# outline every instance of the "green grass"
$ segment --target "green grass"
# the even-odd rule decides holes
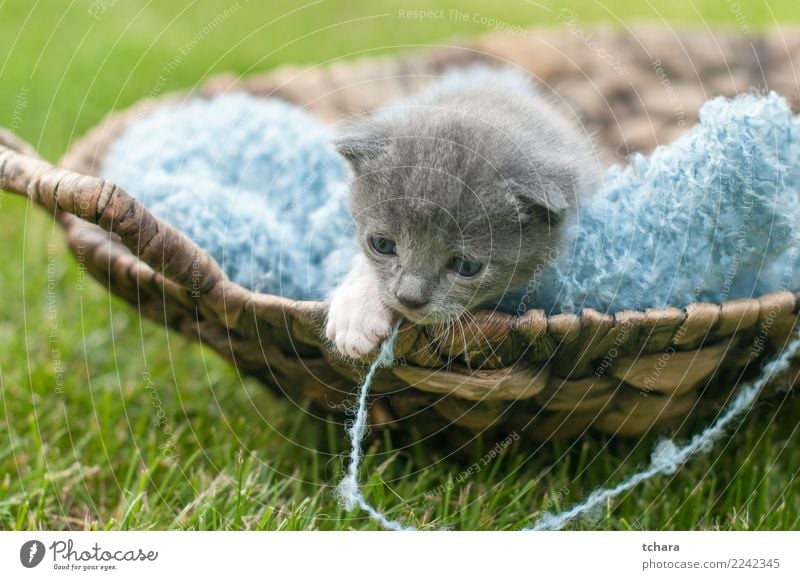
[[[215,355],[167,329],[140,320],[135,312],[89,279],[84,284],[52,219],[9,194],[0,198],[0,446],[0,529],[375,529],[362,514],[345,514],[336,504],[331,487],[342,471],[345,438],[341,424],[311,420],[302,409],[270,395],[252,380],[241,377]],[[518,25],[553,23],[561,4],[543,0],[550,10],[519,0],[490,5],[482,0],[408,2],[322,1],[288,15],[287,2],[240,2],[240,9],[203,38],[161,82],[162,69],[209,22],[235,2],[98,2],[108,8],[94,20],[91,2],[0,1],[0,119],[53,160],[110,110],[127,106],[148,93],[192,86],[216,71],[256,72],[289,62],[316,63],[359,54],[386,53],[486,31],[480,22],[439,19],[421,22],[397,19],[398,10],[425,7],[457,8]],[[469,529],[515,529],[526,524],[537,510],[556,509],[580,500],[596,485],[613,484],[646,462],[656,438],[618,442],[591,435],[580,442],[509,448],[476,475],[429,500],[424,494],[454,479],[468,465],[440,459],[418,447],[395,452],[386,438],[373,439],[365,469],[368,498],[387,512],[417,525]],[[577,527],[619,529],[797,529],[800,517],[800,454],[796,430],[800,401],[778,399],[759,405],[736,433],[709,456],[697,459],[673,477],[662,477],[644,485]],[[708,0],[686,4],[609,0],[603,3],[568,4],[584,21],[646,19],[741,26],[741,13],[751,29],[797,17],[796,0],[744,3],[738,16],[727,2]]]

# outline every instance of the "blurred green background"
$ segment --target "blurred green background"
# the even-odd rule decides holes
[[[302,410],[277,399],[204,349],[157,325],[140,321],[135,312],[91,281],[82,286],[73,260],[53,219],[6,193],[0,197],[0,443],[0,529],[64,528],[151,529],[375,529],[361,514],[345,514],[336,504],[329,485],[338,478],[345,438],[340,425],[310,421]],[[193,86],[222,70],[248,75],[287,63],[317,63],[369,54],[398,52],[489,32],[479,19],[401,19],[399,10],[458,9],[521,27],[555,24],[560,8],[569,7],[586,26],[603,21],[619,27],[638,19],[679,25],[748,27],[752,31],[800,19],[796,0],[660,2],[613,0],[602,2],[368,1],[250,2],[0,0],[0,121],[53,161],[110,111],[125,107],[148,94]],[[566,441],[539,449],[513,448],[468,482],[428,501],[424,493],[456,477],[463,467],[447,460],[437,461],[418,448],[395,453],[386,439],[374,442],[367,465],[369,498],[392,514],[419,525],[450,526],[461,529],[514,529],[530,522],[530,513],[579,501],[592,486],[613,483],[645,461],[656,439],[611,442],[597,435],[572,446]],[[795,399],[761,404],[733,436],[709,457],[696,460],[674,477],[646,484],[580,527],[623,529],[797,529],[800,515],[796,421],[800,407]],[[208,24],[227,11],[231,15],[208,32]],[[178,455],[174,460],[164,458],[165,447]],[[181,51],[194,38],[196,47]]]

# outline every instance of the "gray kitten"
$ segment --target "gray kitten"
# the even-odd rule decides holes
[[[423,92],[401,104],[354,121],[336,145],[353,169],[350,206],[361,250],[351,271],[331,295],[326,334],[341,353],[356,358],[368,353],[391,332],[395,313],[420,324],[451,322],[480,305],[522,285],[558,251],[560,226],[565,213],[576,207],[576,201],[596,188],[599,182],[599,165],[590,138],[533,88],[527,79],[513,71],[481,68],[448,75]]]

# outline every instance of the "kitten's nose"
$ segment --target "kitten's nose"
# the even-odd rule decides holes
[[[406,271],[402,273],[395,289],[395,295],[400,303],[405,307],[412,310],[416,310],[421,308],[428,304],[430,295],[429,284],[426,279],[422,276],[413,272]]]
[[[422,298],[418,296],[407,296],[397,292],[396,296],[399,302],[405,307],[412,310],[416,310],[421,308],[428,304],[429,300]]]

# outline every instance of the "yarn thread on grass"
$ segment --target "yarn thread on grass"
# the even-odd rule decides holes
[[[694,456],[711,450],[713,446],[725,433],[727,428],[741,415],[751,409],[758,396],[773,376],[788,369],[791,359],[800,349],[800,330],[777,358],[766,364],[757,378],[747,385],[742,387],[724,412],[710,425],[701,432],[693,436],[687,444],[680,447],[670,440],[662,440],[653,451],[649,467],[633,475],[613,488],[603,488],[592,491],[587,500],[557,514],[544,514],[534,526],[522,529],[525,531],[555,531],[563,529],[568,523],[632,489],[639,484],[656,476],[673,474],[685,463]],[[379,368],[392,364],[394,357],[393,351],[399,328],[399,321],[395,326],[391,335],[382,345],[378,356],[373,362],[360,387],[355,419],[347,431],[351,441],[350,462],[347,472],[337,489],[340,500],[348,512],[359,507],[386,529],[394,531],[416,531],[414,527],[404,525],[388,518],[366,501],[358,482],[359,467],[363,457],[362,444],[366,429],[367,409],[366,402],[372,380]]]
[[[672,440],[662,440],[653,451],[649,467],[631,476],[626,480],[614,487],[594,490],[584,502],[558,514],[544,514],[536,524],[524,531],[560,530],[571,521],[629,490],[639,484],[660,474],[667,475],[675,473],[679,467],[697,454],[710,451],[713,446],[724,434],[726,429],[734,420],[752,407],[759,394],[772,376],[787,369],[790,361],[800,348],[800,336],[796,336],[777,358],[766,365],[759,376],[751,383],[741,389],[723,414],[701,432],[693,436],[687,445],[678,448]]]
[[[357,507],[361,508],[374,520],[380,523],[384,528],[395,531],[412,531],[416,528],[406,526],[383,515],[377,509],[367,502],[361,490],[358,480],[360,464],[363,458],[362,442],[366,432],[367,422],[367,399],[372,381],[378,369],[392,364],[394,359],[394,347],[398,334],[401,321],[397,321],[391,334],[382,344],[378,355],[372,363],[360,386],[354,421],[347,430],[351,445],[350,454],[350,462],[346,474],[337,487],[337,494],[341,502],[347,511],[351,511]]]

